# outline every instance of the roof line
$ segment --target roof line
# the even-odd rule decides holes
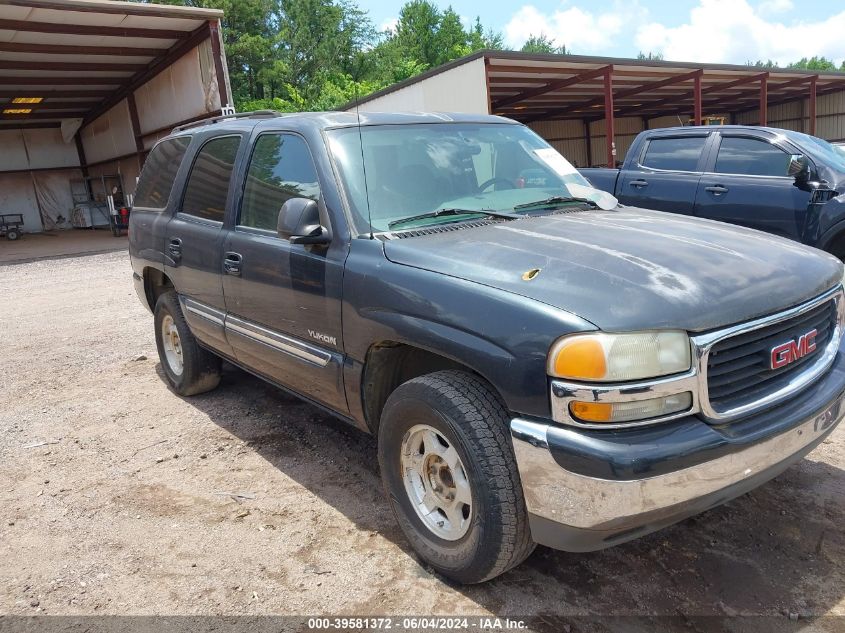
[[[803,69],[777,68],[763,68],[745,65],[683,62],[664,60],[642,60],[638,59],[591,56],[544,54],[484,49],[457,59],[381,89],[369,95],[353,100],[340,107],[345,110],[353,108],[356,104],[360,105],[410,86],[477,59],[486,58],[489,62],[497,59],[519,61],[557,62],[562,64],[573,63],[586,63],[602,65],[609,64],[657,68],[696,69],[708,70],[739,71],[750,73],[768,72],[774,74],[782,74],[808,76],[816,75],[820,78],[845,78],[845,71],[823,71]]]

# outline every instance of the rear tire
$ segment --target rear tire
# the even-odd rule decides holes
[[[172,290],[162,294],[157,300],[154,312],[155,334],[157,348],[162,368],[168,383],[175,392],[183,396],[190,396],[213,390],[220,382],[222,361],[219,357],[200,346],[191,332],[182,312],[176,292]]]
[[[449,370],[417,377],[399,386],[389,397],[382,413],[378,436],[379,461],[385,490],[400,527],[419,556],[441,574],[460,583],[479,583],[499,575],[521,563],[536,548],[531,539],[521,483],[510,440],[508,413],[493,389],[482,379],[466,372]]]
[[[20,232],[16,229],[8,229],[6,235],[7,239],[11,241],[13,241],[17,240],[20,236]]]

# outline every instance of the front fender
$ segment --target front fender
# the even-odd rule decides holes
[[[376,240],[355,240],[347,260],[344,280],[343,335],[347,360],[359,375],[371,345],[384,341],[403,343],[424,349],[462,364],[485,378],[495,387],[512,413],[545,417],[550,415],[549,389],[546,371],[546,356],[551,345],[558,337],[572,332],[596,330],[594,325],[574,315],[530,299],[469,281],[388,261],[384,256],[381,243]],[[347,388],[350,408],[354,413],[361,409],[360,394]]]

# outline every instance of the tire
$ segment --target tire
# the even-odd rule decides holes
[[[536,547],[531,539],[523,493],[509,434],[509,415],[492,387],[480,378],[462,371],[440,371],[413,379],[399,386],[389,397],[382,413],[378,436],[379,462],[385,491],[394,514],[403,532],[418,555],[439,573],[460,583],[469,584],[489,580],[520,564]],[[441,453],[451,467],[443,480],[436,471],[442,472]],[[445,491],[445,501],[437,510],[428,512],[432,500],[441,503]],[[471,504],[457,501],[466,498],[465,484],[470,488]],[[428,484],[420,473],[429,474]],[[459,505],[460,514],[455,509],[450,503]],[[429,439],[434,451],[429,451]]]
[[[20,238],[20,232],[16,229],[8,229],[6,235],[7,239],[11,241],[14,241]]]
[[[199,345],[190,330],[182,312],[176,292],[172,290],[161,295],[157,300],[154,311],[155,338],[162,369],[171,388],[181,396],[192,396],[212,390],[219,384],[221,373],[221,359]],[[166,329],[171,332],[175,331],[175,339],[165,334]]]

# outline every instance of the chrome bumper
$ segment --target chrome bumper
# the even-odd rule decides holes
[[[777,475],[808,452],[835,428],[845,413],[842,393],[822,411],[794,425],[787,431],[723,456],[689,467],[651,477],[623,480],[600,479],[567,470],[552,457],[547,440],[549,425],[517,418],[511,421],[512,440],[535,540],[543,544],[573,551],[588,551],[610,546],[642,535],[740,495]],[[579,534],[577,538],[549,538],[550,525]],[[538,534],[537,524],[543,527],[545,535]]]

